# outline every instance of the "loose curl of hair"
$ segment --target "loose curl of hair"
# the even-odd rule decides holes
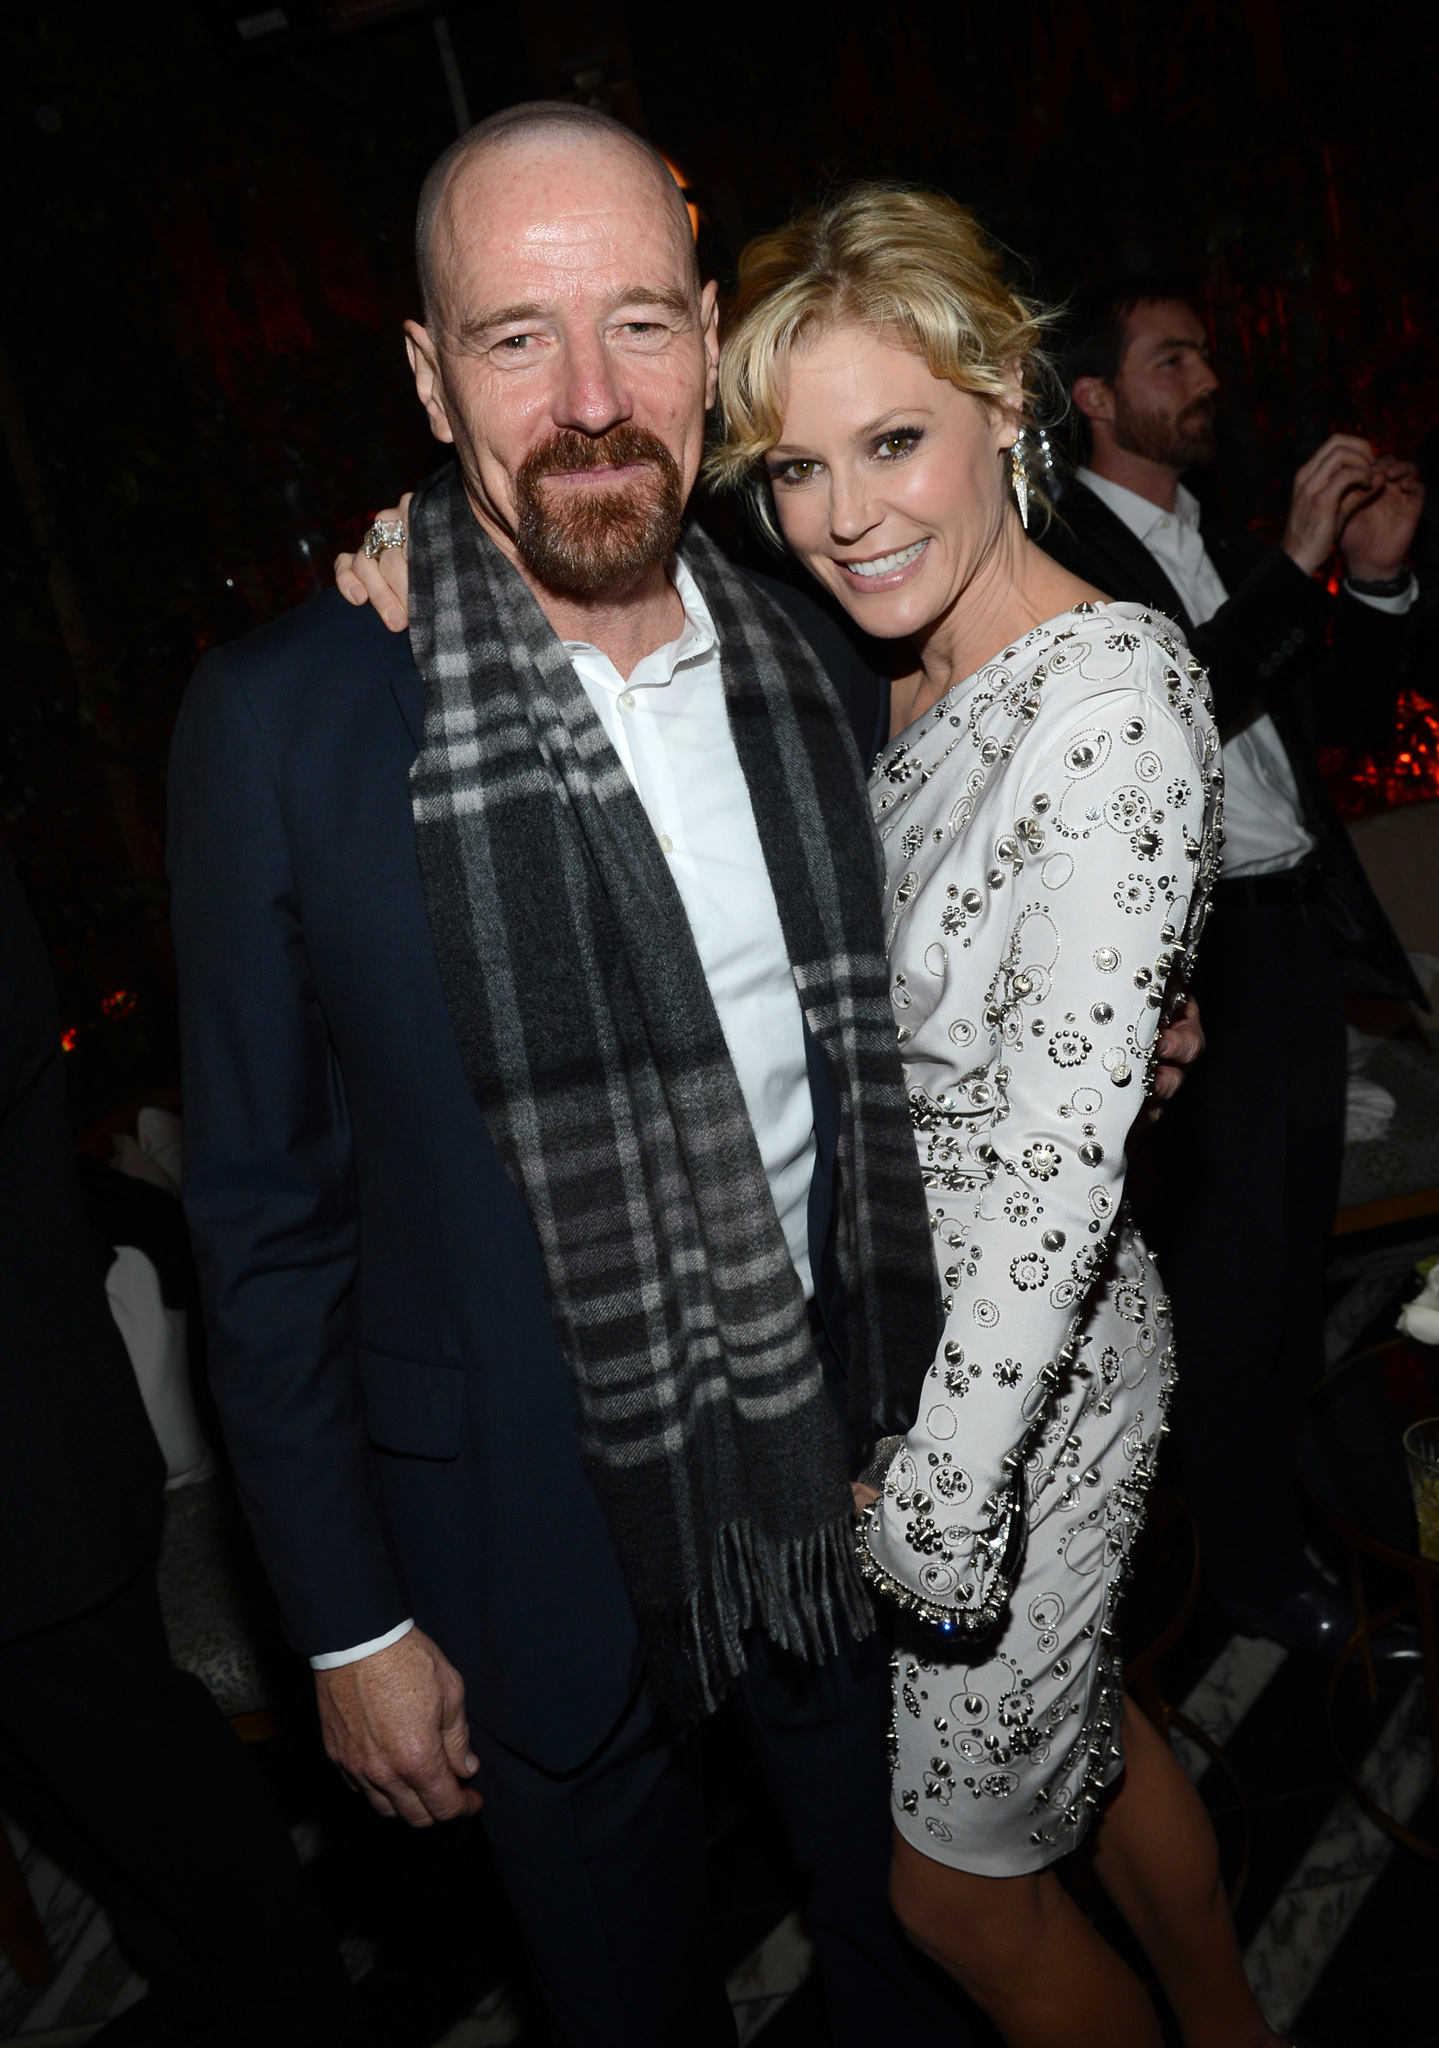
[[[706,475],[715,487],[745,490],[762,533],[782,544],[762,459],[783,433],[781,392],[787,356],[802,339],[822,328],[859,323],[891,336],[923,357],[932,375],[987,401],[1011,405],[1013,369],[1021,373],[1020,425],[1033,427],[1039,407],[1050,420],[1061,408],[1059,383],[1043,344],[1053,316],[1012,288],[1005,278],[1005,255],[968,209],[941,193],[885,180],[856,183],[746,246],[739,261],[737,289],[726,310],[719,374],[720,437],[707,456]],[[1046,503],[1033,476],[1030,493]]]

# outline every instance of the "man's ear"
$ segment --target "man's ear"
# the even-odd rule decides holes
[[[700,303],[702,333],[706,359],[705,409],[709,411],[715,403],[717,387],[717,369],[719,353],[718,320],[718,283],[710,280],[702,289]]]
[[[448,419],[437,351],[427,328],[410,319],[404,323],[406,349],[416,386],[417,394],[428,415],[433,436],[442,443],[453,444],[454,436]]]
[[[1087,375],[1076,379],[1072,388],[1072,397],[1076,408],[1086,420],[1112,423],[1115,416],[1115,394],[1112,386],[1097,376]]]

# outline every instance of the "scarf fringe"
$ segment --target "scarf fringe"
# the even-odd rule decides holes
[[[847,1509],[833,1522],[815,1531],[777,1542],[749,1520],[720,1530],[708,1579],[693,1590],[680,1608],[654,1621],[645,1664],[657,1691],[680,1726],[691,1726],[715,1710],[749,1663],[752,1634],[758,1629],[775,1646],[807,1662],[819,1663],[839,1653],[841,1622],[858,1642],[874,1632],[875,1615],[855,1557],[853,1513]]]

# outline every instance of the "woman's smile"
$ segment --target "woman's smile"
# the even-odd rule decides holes
[[[864,559],[835,559],[836,566],[854,589],[870,594],[894,589],[918,572],[930,544],[931,537],[927,536],[903,548]]]

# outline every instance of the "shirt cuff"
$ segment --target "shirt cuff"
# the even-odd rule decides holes
[[[1400,616],[1406,614],[1416,602],[1418,591],[1417,580],[1411,572],[1407,588],[1393,596],[1380,596],[1355,590],[1351,584],[1346,580],[1343,586],[1347,593],[1357,601],[1378,611]]]
[[[409,1618],[381,1636],[345,1650],[312,1656],[309,1660],[312,1669],[319,1671],[330,1670],[354,1663],[379,1652],[401,1639],[415,1627],[414,1618]]]

